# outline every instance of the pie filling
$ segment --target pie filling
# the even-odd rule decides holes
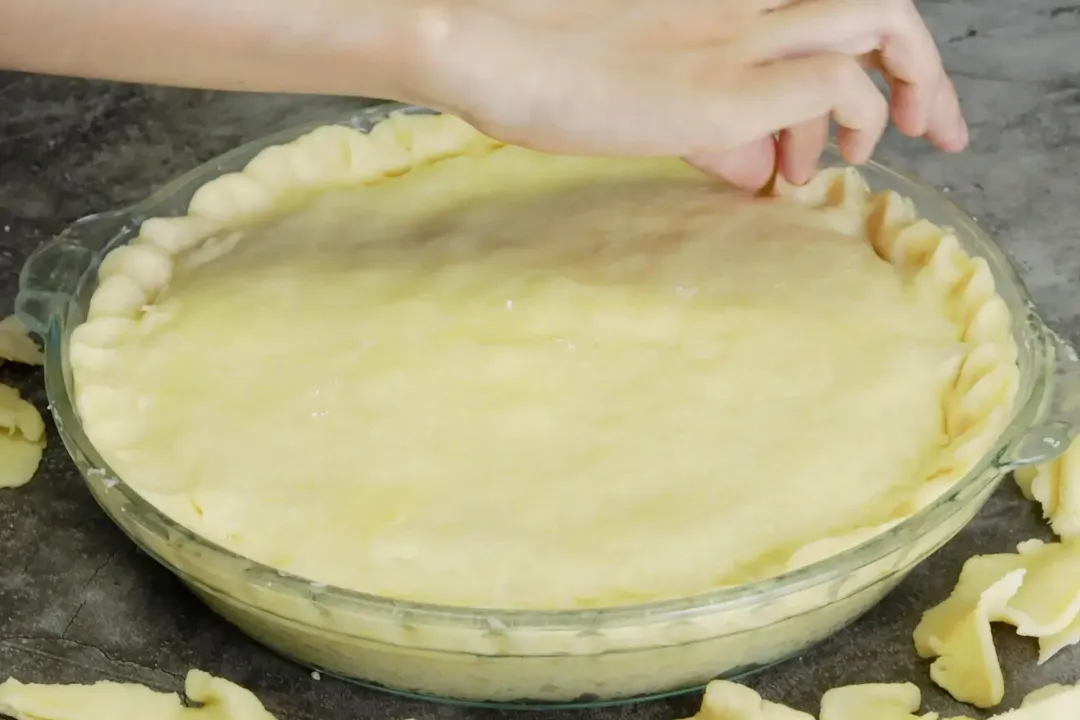
[[[106,258],[87,322],[74,332],[71,350],[77,404],[89,437],[118,475],[164,512],[203,536],[252,559],[319,582],[401,599],[471,607],[553,609],[601,607],[687,596],[771,575],[834,554],[882,531],[946,492],[994,442],[1009,414],[1018,376],[1009,319],[986,264],[965,254],[951,234],[917,217],[911,203],[889,192],[872,196],[855,170],[826,170],[807,186],[764,201],[737,194],[675,160],[554,157],[496,143],[451,116],[398,116],[367,133],[332,126],[261,154],[244,170],[204,185],[185,217],[147,221],[137,241]]]

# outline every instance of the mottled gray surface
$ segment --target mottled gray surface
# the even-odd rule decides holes
[[[96,507],[52,430],[51,445],[37,479],[23,489],[0,492],[0,672],[29,681],[88,681],[105,677],[136,680],[175,690],[183,673],[193,665],[250,686],[280,718],[493,718],[515,715],[402,700],[332,680],[313,681],[307,671],[267,653],[207,612],[167,573],[135,549]],[[1046,319],[1076,342],[1080,336],[1080,6],[1047,0],[939,0],[922,3],[953,71],[972,126],[972,148],[960,157],[940,157],[917,143],[889,136],[879,157],[946,188],[996,235],[1019,263]],[[80,216],[134,201],[169,178],[245,140],[357,102],[316,98],[221,95],[0,74],[0,310],[10,310],[17,270],[30,249]],[[964,559],[977,552],[1010,550],[1018,540],[1047,533],[1036,513],[1007,483],[973,524],[857,625],[808,653],[754,678],[751,683],[768,697],[811,711],[823,690],[844,683],[913,680],[926,689],[926,707],[950,713],[963,710],[928,683],[926,665],[915,657],[909,637],[921,611],[947,594]],[[1036,667],[1034,644],[1002,631],[998,636],[1008,684],[1007,705],[1015,704],[1023,693],[1047,682],[1080,680],[1080,651],[1066,651],[1044,667]],[[665,702],[577,713],[583,719],[661,720],[690,713],[698,701],[697,695]],[[0,380],[15,383],[44,410],[40,373],[5,365]]]

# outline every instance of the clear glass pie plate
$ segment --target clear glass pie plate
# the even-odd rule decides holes
[[[105,252],[134,238],[145,218],[183,215],[194,192],[211,178],[240,169],[262,148],[287,142],[321,124],[343,124],[365,131],[393,111],[426,112],[394,105],[383,105],[265,137],[201,166],[134,206],[84,218],[32,254],[21,273],[16,312],[44,340],[46,386],[55,423],[67,449],[101,507],[141,547],[176,574],[215,611],[278,653],[318,670],[396,692],[461,702],[503,705],[554,705],[620,702],[693,689],[718,676],[736,676],[796,654],[842,628],[881,600],[913,567],[965,527],[1009,470],[1049,459],[1064,449],[1080,424],[1080,360],[1039,318],[1026,290],[1003,253],[968,215],[931,187],[874,163],[862,170],[874,190],[891,189],[912,199],[925,218],[953,229],[968,252],[986,258],[1012,315],[1022,377],[1011,422],[988,454],[951,491],[918,514],[860,546],[784,575],[685,599],[606,609],[538,612],[467,609],[402,602],[312,582],[241,557],[171,521],[114,474],[88,439],[72,402],[72,377],[68,359],[70,332],[83,321],[97,281],[97,266]]]

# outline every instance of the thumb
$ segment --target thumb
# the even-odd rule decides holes
[[[766,186],[772,178],[776,169],[777,155],[776,140],[771,134],[764,138],[732,150],[718,153],[702,153],[689,156],[685,159],[694,167],[704,172],[718,177],[743,190],[755,192]]]

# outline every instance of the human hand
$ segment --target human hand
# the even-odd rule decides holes
[[[547,0],[462,0],[425,6],[420,25],[419,45],[425,68],[424,99],[433,107],[460,115],[494,137],[545,151],[580,154],[677,155],[746,189],[760,189],[777,171],[797,185],[811,178],[827,143],[831,119],[838,127],[838,144],[844,159],[853,165],[867,161],[891,118],[901,133],[926,139],[941,150],[957,152],[967,145],[967,131],[954,87],[944,72],[937,48],[912,0]],[[867,70],[880,71],[891,85],[889,102],[874,84]]]

